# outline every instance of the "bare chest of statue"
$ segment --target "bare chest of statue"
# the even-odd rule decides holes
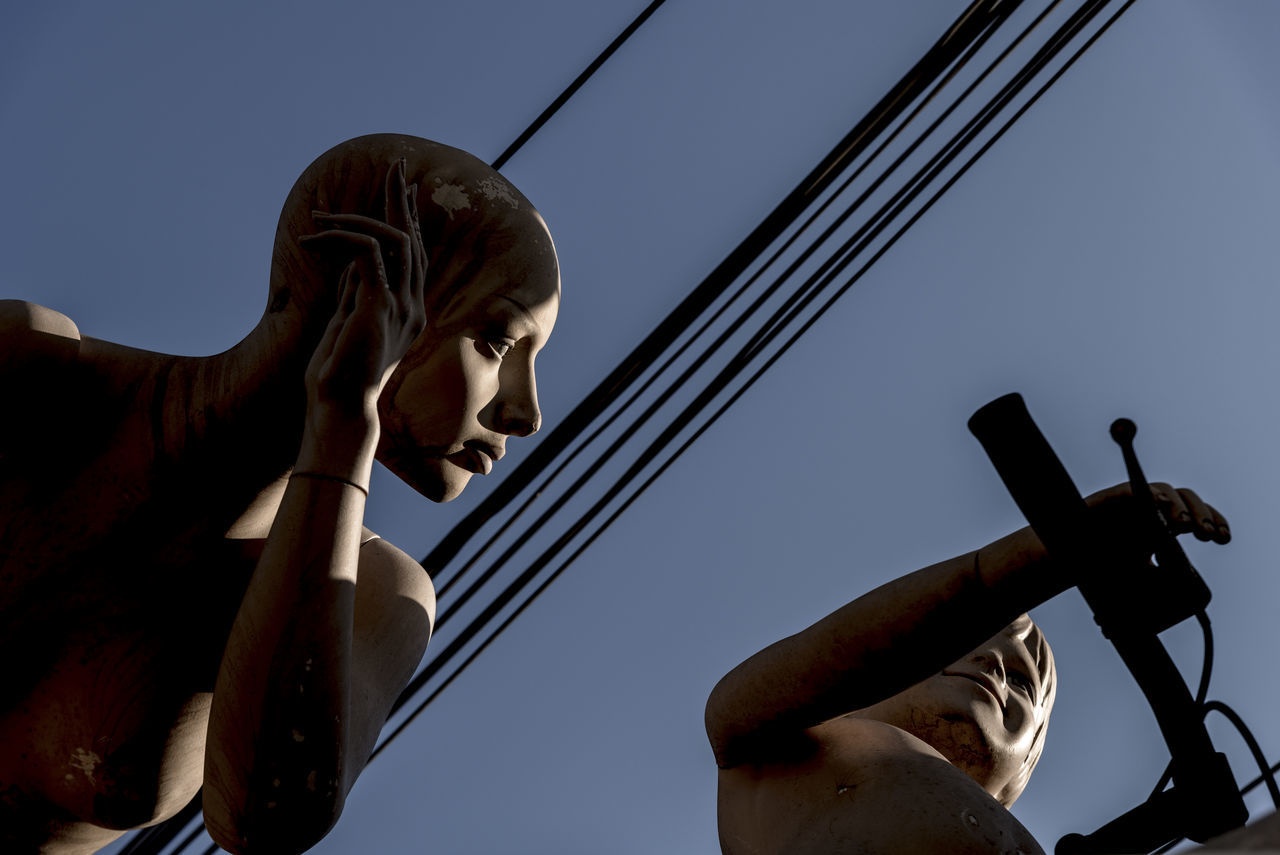
[[[1002,805],[925,743],[889,725],[865,720],[837,719],[810,730],[806,748],[792,760],[759,765],[746,765],[720,771],[718,807],[721,844],[724,855],[890,855],[935,852],[974,855],[1044,855],[1031,835]]]
[[[29,419],[24,432],[8,434],[0,461],[0,641],[9,658],[0,689],[0,826],[86,822],[109,828],[130,828],[178,811],[200,786],[209,703],[223,647],[262,543],[224,537],[236,503],[227,489],[200,480],[210,477],[208,468],[171,465],[155,451],[157,431],[149,413],[147,384],[139,384],[136,397],[121,396],[81,414],[50,406],[48,420]]]

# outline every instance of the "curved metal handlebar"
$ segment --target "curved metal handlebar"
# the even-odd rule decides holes
[[[1203,713],[1158,637],[1159,632],[1204,610],[1211,592],[1186,558],[1167,522],[1159,514],[1132,447],[1136,426],[1127,419],[1112,424],[1112,436],[1121,445],[1139,509],[1137,524],[1146,526],[1159,563],[1151,564],[1149,554],[1135,554],[1129,544],[1090,521],[1086,505],[1059,459],[1031,418],[1020,394],[1005,395],[981,408],[969,419],[969,428],[982,445],[1021,511],[1054,560],[1066,563],[1076,572],[1077,585],[1105,636],[1109,638],[1149,702],[1171,755],[1174,786],[1088,836],[1070,834],[1059,842],[1056,854],[1099,852],[1146,852],[1180,836],[1199,842],[1243,824],[1248,814],[1224,755],[1215,751],[1203,723]]]

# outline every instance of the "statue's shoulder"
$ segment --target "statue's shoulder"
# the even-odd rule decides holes
[[[60,312],[28,301],[7,299],[0,301],[0,361],[0,370],[43,363],[52,366],[73,360],[79,351],[81,337],[77,325],[68,317]]]

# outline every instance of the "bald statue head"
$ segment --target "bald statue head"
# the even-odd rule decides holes
[[[448,501],[460,494],[473,475],[485,475],[504,454],[508,438],[536,433],[541,423],[533,363],[554,327],[561,297],[557,256],[545,222],[524,195],[484,162],[461,150],[412,136],[380,134],[354,138],[327,151],[305,170],[288,195],[276,232],[266,326],[286,330],[283,348],[317,340],[336,309],[339,283],[351,257],[341,253],[315,253],[301,247],[300,238],[324,230],[313,219],[313,211],[361,216],[389,223],[386,188],[403,160],[404,186],[414,198],[427,262],[424,293],[426,325],[389,377],[378,399],[380,430],[377,459],[411,486],[433,501]]]
[[[559,270],[554,246],[543,218],[520,191],[487,164],[465,151],[421,138],[397,134],[371,134],[348,140],[323,153],[301,174],[288,195],[277,225],[270,280],[269,313],[317,307],[327,321],[340,271],[322,257],[299,248],[298,238],[318,231],[311,212],[358,214],[383,220],[385,207],[385,183],[388,170],[403,157],[408,186],[417,186],[417,204],[428,261],[427,299],[429,316],[471,280],[481,265],[510,278],[553,280],[559,288]]]

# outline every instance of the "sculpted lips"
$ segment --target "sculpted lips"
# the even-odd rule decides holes
[[[493,464],[503,456],[504,449],[484,443],[472,441],[467,441],[461,450],[447,456],[446,459],[463,469],[474,474],[485,475],[492,471]]]

